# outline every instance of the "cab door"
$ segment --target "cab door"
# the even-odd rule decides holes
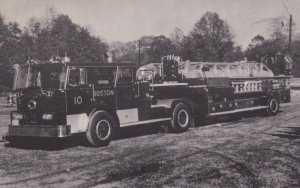
[[[137,87],[135,83],[135,76],[134,71],[135,73],[134,67],[118,67],[117,72],[116,93],[116,101],[117,113],[122,127],[122,124],[131,123],[139,121],[138,114],[138,94]]]
[[[91,67],[87,68],[88,76],[88,83],[92,86],[93,90],[93,102],[99,104],[109,106],[110,110],[115,110],[116,108],[116,92],[115,87],[116,77],[116,73],[117,67],[115,66],[97,66],[95,67]]]
[[[88,84],[87,79],[87,69],[83,67],[69,67],[68,72],[68,77],[66,87],[66,108],[67,116],[66,120],[68,125],[71,125],[71,133],[84,132],[86,129],[88,122],[88,118],[86,114],[86,110],[90,105],[93,97],[92,88],[90,84]]]

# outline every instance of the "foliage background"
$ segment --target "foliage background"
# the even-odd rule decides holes
[[[12,87],[13,77],[13,64],[24,64],[29,56],[35,59],[44,60],[48,60],[55,55],[63,57],[66,53],[73,62],[81,62],[86,63],[90,62],[107,63],[108,56],[112,56],[113,62],[129,62],[136,63],[140,61],[142,65],[147,63],[160,62],[161,56],[172,54],[181,56],[184,60],[197,61],[224,62],[240,61],[245,58],[252,61],[260,62],[261,58],[266,55],[273,55],[278,52],[288,54],[288,39],[287,32],[283,30],[281,24],[274,21],[270,29],[273,33],[270,38],[266,38],[258,34],[250,41],[247,49],[243,51],[240,46],[235,45],[233,32],[231,27],[214,12],[206,12],[195,24],[188,35],[184,35],[181,29],[174,26],[174,31],[168,36],[143,36],[136,40],[125,42],[115,41],[109,43],[99,36],[93,36],[88,28],[79,25],[73,22],[69,16],[57,13],[54,9],[49,9],[48,16],[42,19],[36,18],[32,18],[27,26],[20,28],[17,22],[6,22],[4,16],[0,15],[0,92],[8,90]],[[293,72],[295,76],[300,76],[300,40],[293,38],[291,55],[294,61],[294,67]]]

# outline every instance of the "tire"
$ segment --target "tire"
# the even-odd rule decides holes
[[[171,124],[171,128],[174,132],[179,133],[187,131],[191,125],[191,121],[192,117],[191,116],[191,112],[189,108],[186,104],[182,103],[178,103],[173,109],[172,114]]]
[[[86,137],[88,141],[92,146],[97,147],[107,146],[111,141],[114,136],[115,132],[115,124],[113,119],[111,115],[108,113],[104,111],[95,111],[90,118],[88,129],[86,133]]]
[[[277,114],[279,111],[280,106],[279,105],[278,99],[277,99],[273,97],[269,99],[267,105],[267,110],[266,108],[267,115],[272,116],[278,115]]]

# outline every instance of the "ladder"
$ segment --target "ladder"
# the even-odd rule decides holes
[[[257,77],[273,77],[274,75],[272,71],[262,63],[250,62],[225,63],[215,62],[191,62],[185,61],[187,62],[180,62],[179,67],[179,74],[181,74],[186,78],[196,78],[219,77],[238,78]]]

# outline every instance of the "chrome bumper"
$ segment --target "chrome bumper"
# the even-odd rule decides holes
[[[54,137],[58,138],[71,136],[71,129],[69,125],[60,125],[52,126],[48,125],[38,126],[31,126],[27,125],[17,126],[13,126],[9,125],[8,128],[8,132],[7,136],[9,137],[14,136],[22,136],[41,137]]]

